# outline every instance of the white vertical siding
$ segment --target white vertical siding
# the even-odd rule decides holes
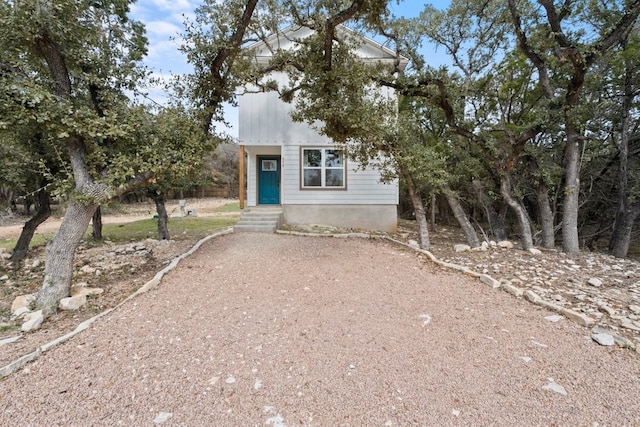
[[[308,143],[322,143],[331,142],[328,138],[317,133],[314,129],[303,123],[298,123],[293,121],[290,114],[294,107],[293,104],[286,103],[279,99],[279,95],[275,91],[265,93],[247,93],[239,96],[239,140],[242,145],[271,145],[288,143],[294,141]],[[273,77],[280,83],[287,83],[287,76],[283,73],[273,73]]]

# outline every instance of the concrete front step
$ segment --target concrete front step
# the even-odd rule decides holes
[[[278,207],[253,207],[242,210],[241,218],[234,227],[234,232],[253,232],[274,233],[279,226],[282,220],[282,209]]]

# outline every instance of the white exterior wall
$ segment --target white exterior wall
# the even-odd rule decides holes
[[[386,184],[380,182],[380,174],[376,169],[356,170],[356,164],[346,159],[346,189],[301,189],[301,170],[300,166],[301,150],[301,145],[292,144],[283,146],[282,160],[284,165],[283,170],[284,175],[282,179],[283,185],[283,198],[282,203],[287,205],[302,204],[347,204],[351,205],[372,204],[380,205],[385,204],[398,205],[398,187],[397,182]],[[310,144],[302,146],[331,146],[331,144],[317,145]]]
[[[267,92],[265,93],[247,93],[239,96],[239,139],[241,144],[248,145],[280,145],[294,142],[301,143],[322,144],[332,142],[329,138],[319,134],[305,123],[294,122],[290,115],[295,105],[281,101],[277,92]],[[271,75],[280,84],[284,84],[288,81],[285,73],[279,72]]]

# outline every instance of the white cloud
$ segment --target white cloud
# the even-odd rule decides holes
[[[145,24],[146,29],[148,34],[156,35],[161,37],[166,36],[170,37],[174,37],[182,31],[182,26],[179,26],[172,22],[166,21],[152,21]]]
[[[148,0],[144,3],[148,3],[158,8],[164,10],[169,10],[173,11],[178,10],[186,10],[193,9],[197,3],[192,1],[186,0]]]

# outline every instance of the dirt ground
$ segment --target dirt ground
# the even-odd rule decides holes
[[[152,240],[118,245],[109,243],[95,247],[82,243],[76,254],[76,267],[73,284],[79,283],[105,290],[102,294],[89,297],[87,306],[77,311],[59,311],[48,319],[40,329],[26,334],[20,332],[21,321],[11,320],[10,307],[17,296],[38,292],[42,284],[44,268],[44,247],[31,249],[21,269],[15,271],[6,258],[0,257],[0,277],[7,276],[8,280],[0,280],[0,340],[20,336],[19,340],[10,344],[0,346],[0,368],[20,357],[34,351],[40,346],[73,330],[82,322],[118,304],[149,280],[171,260],[189,250],[203,236],[193,237],[175,236],[175,240],[161,242]],[[150,218],[155,212],[154,204],[145,202],[122,206],[103,215],[103,223],[123,223]],[[197,216],[230,215],[226,213],[215,213],[216,209],[235,200],[210,198],[212,199],[187,199],[187,208],[196,209]],[[0,227],[0,239],[17,238],[21,232],[24,220],[15,217],[11,222]],[[62,218],[54,215],[37,229],[36,234],[50,235],[58,229]],[[178,201],[169,201],[166,206],[170,216],[180,215]],[[86,266],[101,269],[104,274],[97,275],[91,270],[86,270]],[[146,251],[134,251],[130,250],[141,244],[147,247]],[[108,264],[119,257],[126,260],[113,266]]]
[[[421,405],[430,405],[419,399],[408,405],[403,395],[416,368],[421,376],[427,373],[415,367],[427,362],[456,380],[438,379],[438,383],[430,383],[427,394],[436,393],[441,386],[454,399],[435,411],[439,414],[434,419],[446,424],[472,424],[472,416],[487,410],[479,408],[480,401],[476,399],[487,390],[475,387],[465,391],[466,380],[451,386],[450,381],[459,381],[460,378],[476,378],[478,381],[492,381],[493,403],[481,405],[495,411],[500,409],[495,403],[514,399],[514,392],[533,385],[529,381],[543,381],[546,389],[537,388],[533,396],[529,396],[521,403],[523,408],[538,408],[541,402],[555,402],[555,399],[567,399],[547,392],[564,379],[564,387],[570,390],[568,402],[586,412],[582,419],[571,412],[578,409],[555,408],[547,418],[529,418],[525,409],[516,411],[528,424],[544,425],[591,425],[593,422],[600,422],[600,425],[620,424],[610,422],[613,419],[625,421],[623,425],[637,425],[640,419],[632,408],[640,407],[637,390],[622,389],[615,394],[615,384],[628,374],[626,378],[638,378],[638,353],[617,347],[604,348],[590,341],[591,328],[582,327],[565,320],[551,325],[544,318],[554,314],[500,291],[492,290],[460,273],[445,271],[433,265],[423,257],[417,257],[417,262],[404,267],[394,255],[403,254],[400,259],[404,260],[409,252],[390,243],[374,243],[364,240],[356,245],[343,247],[340,239],[303,237],[290,239],[293,236],[273,236],[276,240],[262,241],[264,236],[220,237],[220,244],[210,243],[196,252],[199,261],[187,261],[171,274],[173,285],[163,285],[162,297],[155,302],[144,296],[147,305],[163,307],[177,315],[198,318],[203,311],[212,311],[223,317],[203,319],[202,322],[220,323],[219,329],[209,332],[216,340],[217,345],[240,354],[250,353],[251,346],[265,345],[252,341],[243,341],[234,334],[243,330],[250,317],[262,316],[260,307],[272,307],[273,304],[284,304],[282,317],[288,313],[314,312],[322,300],[327,307],[335,305],[346,313],[356,310],[349,307],[363,304],[361,295],[368,295],[369,300],[358,312],[368,320],[368,325],[359,325],[358,328],[368,328],[351,335],[343,330],[353,320],[341,317],[344,315],[332,312],[336,322],[327,329],[306,316],[292,320],[301,329],[289,329],[289,320],[273,331],[267,318],[262,320],[249,335],[275,335],[275,339],[287,336],[288,342],[304,341],[311,334],[310,329],[315,324],[316,332],[321,331],[311,344],[307,343],[309,351],[320,352],[326,359],[305,363],[303,368],[288,365],[308,351],[295,344],[290,348],[281,347],[276,360],[283,365],[278,368],[290,367],[297,373],[280,372],[285,378],[302,376],[296,369],[304,369],[314,380],[296,384],[296,388],[312,387],[304,392],[319,395],[317,405],[325,405],[330,402],[328,408],[318,408],[303,415],[299,410],[283,403],[275,406],[266,403],[263,408],[253,408],[252,417],[242,418],[242,405],[247,405],[232,396],[237,392],[227,381],[238,380],[232,365],[238,368],[242,363],[231,353],[217,354],[225,368],[218,367],[203,375],[211,375],[203,393],[219,393],[228,406],[216,409],[233,415],[221,418],[220,412],[197,420],[225,420],[217,425],[369,425],[367,421],[375,421],[375,425],[435,425],[425,415],[415,415]],[[490,248],[488,251],[455,252],[454,245],[465,242],[456,228],[440,227],[431,234],[432,252],[439,259],[487,274],[498,280],[512,282],[524,289],[531,289],[547,300],[589,315],[601,326],[625,337],[632,343],[640,344],[640,332],[634,329],[640,318],[631,308],[640,306],[640,264],[633,260],[620,260],[598,253],[584,252],[574,257],[568,257],[558,250],[543,250],[540,254],[533,255],[520,250],[517,244],[511,249]],[[60,312],[48,319],[39,331],[21,334],[7,314],[14,296],[37,291],[42,282],[43,250],[31,252],[23,268],[17,272],[10,269],[6,260],[0,260],[0,276],[11,276],[9,280],[0,281],[0,340],[19,337],[10,344],[0,344],[0,367],[75,329],[81,322],[120,303],[150,279],[174,258],[186,252],[195,244],[196,239],[175,240],[164,244],[156,241],[131,242],[125,245],[105,245],[99,248],[81,247],[78,251],[77,275],[74,280],[86,282],[90,286],[100,287],[105,293],[90,298],[88,306],[75,312]],[[422,284],[428,284],[429,293],[435,292],[440,302],[433,300],[429,304],[442,305],[444,310],[439,315],[448,321],[466,319],[460,326],[460,334],[466,326],[469,330],[464,337],[451,335],[445,330],[430,338],[429,345],[422,344],[420,348],[404,347],[407,343],[394,347],[395,343],[385,341],[378,333],[403,336],[402,330],[408,326],[407,319],[399,324],[391,322],[387,328],[381,325],[382,319],[394,319],[396,317],[384,307],[395,307],[402,312],[407,304],[424,297],[424,293],[404,295],[403,283],[413,283],[413,275],[419,271]],[[354,386],[360,399],[371,399],[372,405],[379,397],[372,396],[370,393],[380,393],[378,381],[397,400],[397,405],[386,402],[390,414],[395,411],[400,415],[394,417],[371,411],[370,419],[362,414],[373,409],[361,401],[357,406],[360,415],[351,415],[345,406],[346,391],[335,391],[331,382],[324,383],[322,375],[330,376],[330,371],[337,368],[331,361],[330,354],[346,353],[359,363],[348,363],[349,369],[356,369],[366,362],[366,352],[373,351],[367,343],[383,343],[381,348],[389,354],[380,360],[380,355],[375,356],[376,363],[391,363],[391,373],[387,368],[369,366],[367,374],[375,379],[367,378],[363,383],[342,382],[339,387],[355,392]],[[132,336],[126,339],[129,349],[106,349],[101,339],[107,340],[109,335],[123,337],[127,335],[126,331],[105,331],[105,338],[96,338],[96,342],[85,334],[93,336],[93,332],[84,332],[78,343],[64,345],[63,348],[83,348],[89,343],[101,357],[129,351],[133,348],[142,349],[131,357],[145,359],[157,344],[143,343],[144,339]],[[498,375],[486,366],[520,363],[532,358],[531,354],[538,354],[545,366],[534,365],[541,375],[528,375],[526,380],[511,374]],[[330,295],[317,295],[317,299],[295,300],[297,305],[288,306],[284,297],[293,287],[316,280],[332,285],[325,289]],[[117,215],[105,215],[104,222],[122,222],[149,217],[154,212],[151,203],[131,206]],[[470,366],[480,369],[479,373],[466,373],[463,358],[452,365],[451,371],[443,364],[449,353],[429,353],[428,361],[423,353],[429,351],[432,345],[456,353],[462,351],[470,354]],[[264,275],[274,275],[282,279],[283,295],[273,300],[274,295],[255,294],[248,289],[259,286]],[[46,375],[37,361],[12,376],[19,379],[5,382],[0,386],[0,403],[17,380],[21,389],[27,387],[23,381],[29,382],[30,372],[38,371],[39,375]],[[125,412],[110,415],[99,411],[100,419],[110,420],[106,422],[99,421],[95,425],[113,425],[117,420],[125,425],[149,425],[149,415],[138,412],[130,420],[115,417],[123,415]],[[195,208],[200,216],[213,215],[213,209],[229,202],[227,199],[189,200],[188,207]],[[485,348],[485,340],[495,341],[499,335],[500,349],[518,348],[522,354],[507,361],[491,353],[499,350],[497,348]],[[344,285],[347,282],[370,281],[372,290],[363,282],[359,290],[338,286],[336,289],[333,282],[325,280],[332,269],[343,271],[344,279],[337,277],[335,285]],[[88,267],[122,258],[128,262],[97,277]],[[416,236],[410,223],[403,222],[398,232],[388,237],[407,243]],[[598,381],[611,387],[608,397],[596,401],[586,397]],[[293,228],[294,231],[332,234],[362,230],[339,230],[321,226]],[[508,324],[515,322],[523,335],[518,337],[518,343],[503,343],[503,335],[513,330]],[[491,316],[481,321],[505,327],[488,330],[474,316],[466,317],[468,309],[478,310],[478,315]],[[0,227],[0,239],[19,234],[21,226],[18,224]],[[240,294],[246,290],[247,305],[239,318],[225,316],[225,311],[242,309]],[[561,351],[561,355],[539,349],[549,348],[549,341],[555,345],[570,340],[567,348]],[[14,406],[5,406],[0,414],[0,422],[22,411]],[[422,320],[413,319],[418,324],[434,321],[434,314],[426,309],[416,315]],[[144,329],[141,319],[154,319],[154,316],[165,316],[159,313],[148,314],[140,308],[136,328]],[[173,344],[179,344],[183,333],[190,336],[188,331],[180,332],[172,326],[168,330]],[[52,424],[82,425],[78,413],[70,413],[64,422]],[[535,319],[532,324],[545,330],[544,335],[538,335],[535,328],[527,332],[526,322],[520,322],[520,318]],[[43,225],[38,232],[49,233],[54,231],[59,223],[54,218]],[[112,388],[119,381],[101,383],[107,375],[118,375],[115,370],[90,382]],[[198,425],[192,418],[174,417],[175,425]],[[494,316],[504,315],[507,309],[518,309],[506,324]],[[483,290],[466,303],[451,299],[475,294],[475,286]],[[595,360],[612,368],[610,373],[601,372],[591,363]],[[177,346],[202,363],[204,356],[185,347]],[[206,283],[204,296],[197,289],[186,290],[191,284]],[[608,415],[597,415],[597,407],[608,414],[614,407],[619,413],[618,419]],[[285,382],[276,386],[285,396],[292,385]],[[50,387],[62,387],[60,393],[67,394],[68,386],[59,386],[59,379],[48,379],[55,382]],[[123,311],[139,310],[137,302],[128,302]],[[602,286],[594,287],[587,284],[594,277],[602,281]],[[309,259],[322,258],[321,266],[307,265]],[[482,298],[482,307],[470,308],[474,303],[473,298]],[[176,202],[170,207],[170,214],[180,211]],[[157,405],[146,408],[150,411],[165,412]],[[304,247],[310,254],[297,253],[295,247]],[[136,247],[145,247],[142,256],[136,256]],[[277,263],[270,261],[275,255],[286,258]],[[480,349],[467,348],[467,343],[481,347],[482,354],[476,352]],[[344,337],[338,339],[330,333],[342,331]],[[169,381],[174,374],[163,372],[156,375],[166,376]],[[384,289],[388,284],[396,291],[390,294]],[[462,296],[456,287],[465,282]],[[170,386],[154,384],[156,391]],[[579,369],[585,369],[585,373],[594,377],[584,378]],[[260,364],[275,364],[265,359],[259,359]],[[570,370],[557,373],[557,365]],[[289,242],[294,248],[282,247],[282,242]],[[445,306],[458,307],[448,314]],[[228,284],[235,294],[225,294]],[[337,340],[339,348],[329,346],[329,343]],[[480,415],[486,421],[493,419],[488,414]],[[252,253],[264,244],[264,252]],[[272,290],[278,289],[278,283],[270,284]],[[347,371],[343,382],[354,372]],[[378,276],[385,279],[381,284],[376,281]],[[177,400],[166,406],[179,406]],[[131,387],[125,381],[119,387]],[[317,242],[307,248],[307,241]],[[207,275],[200,275],[207,265]],[[145,395],[146,391],[138,390],[139,396]],[[310,406],[307,396],[303,406]],[[243,257],[250,257],[253,261],[243,261]],[[518,385],[517,382],[525,381],[528,385]],[[375,264],[375,268],[366,263],[367,260]],[[157,368],[162,361],[154,360]],[[173,350],[166,354],[174,358]],[[238,271],[226,272],[227,267]],[[252,271],[263,270],[256,276]],[[500,418],[506,426],[507,418]],[[225,251],[231,251],[227,260]],[[487,379],[486,375],[495,377],[493,380]],[[244,396],[250,401],[256,397]],[[39,424],[38,418],[33,418],[35,424]],[[319,363],[323,368],[316,372]],[[135,339],[142,339],[141,343],[134,342]],[[365,349],[352,354],[358,348]],[[571,424],[567,420],[580,421]],[[175,319],[176,325],[183,320]],[[77,362],[78,369],[84,364]],[[264,383],[264,378],[255,378]],[[433,375],[430,366],[428,374]],[[470,392],[474,397],[468,400]],[[34,382],[38,385],[42,378]]]
[[[640,362],[637,353],[617,347],[602,347],[590,340],[588,329],[567,320],[549,321],[550,312],[471,278],[434,265],[425,255],[387,241],[356,238],[343,239],[269,234],[238,233],[213,238],[169,273],[158,287],[126,303],[71,340],[43,354],[39,359],[0,382],[0,425],[103,426],[121,425],[214,426],[427,426],[460,425],[631,426],[640,424]]]

